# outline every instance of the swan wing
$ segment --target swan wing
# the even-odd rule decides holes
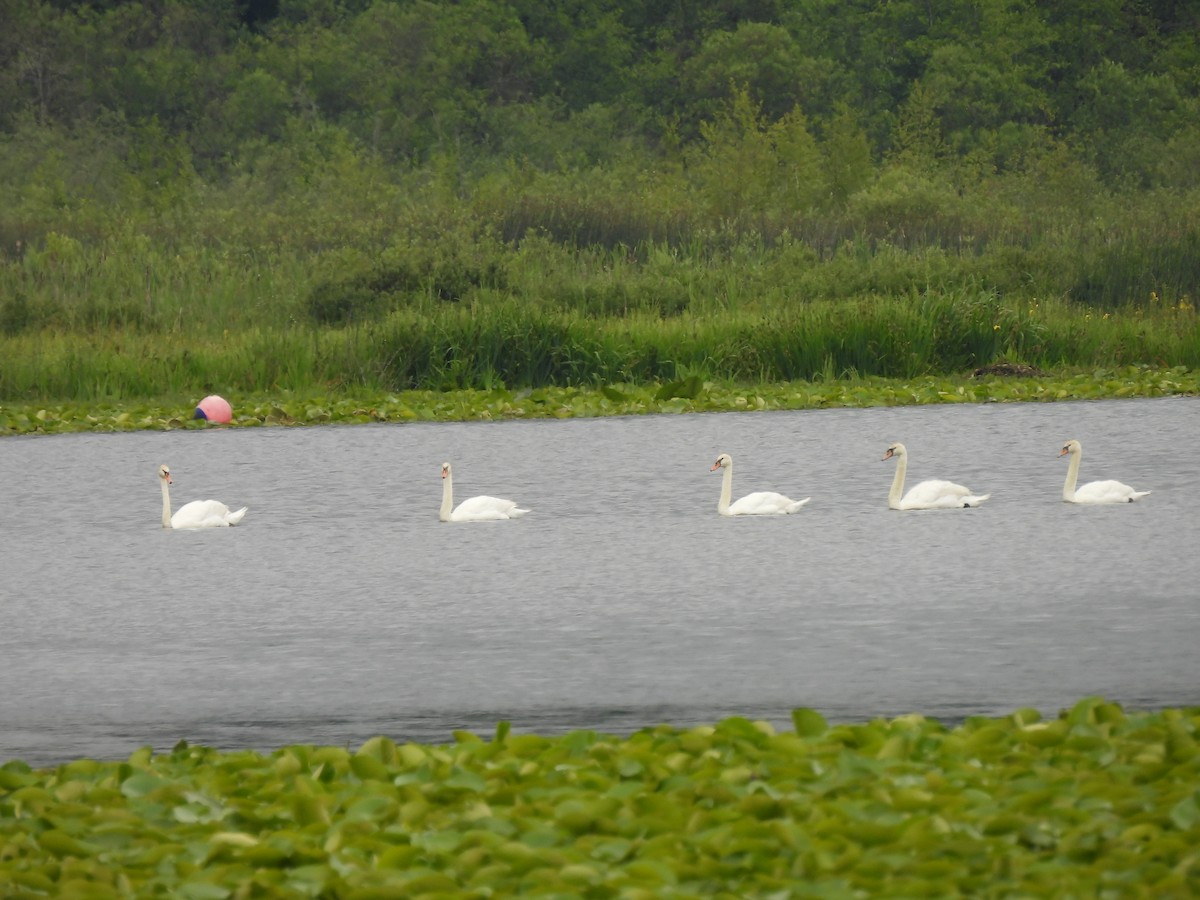
[[[240,522],[246,511],[246,507],[232,513],[225,504],[215,500],[191,501],[181,507],[171,518],[172,528],[179,529],[214,527],[225,527]]]
[[[529,510],[519,508],[515,501],[482,495],[466,499],[456,507],[451,515],[451,521],[486,521],[516,518],[526,514]]]
[[[807,503],[811,498],[795,501],[777,492],[756,492],[747,495],[730,504],[728,515],[772,515],[793,513]]]
[[[1073,502],[1091,504],[1117,503],[1130,502],[1150,493],[1149,491],[1137,492],[1130,486],[1115,480],[1093,481],[1081,486],[1075,491]]]
[[[969,489],[964,486],[944,480],[928,480],[917,484],[907,492],[900,505],[900,509],[920,509],[961,508],[967,506],[975,506],[988,499],[990,495],[973,495]]]

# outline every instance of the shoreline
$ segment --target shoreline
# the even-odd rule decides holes
[[[234,408],[233,422],[215,427],[298,426],[384,422],[492,421],[508,419],[559,418],[712,412],[758,411],[997,402],[1044,402],[1200,395],[1200,372],[1181,367],[1126,366],[1119,369],[1053,373],[1038,377],[935,375],[912,379],[865,378],[745,385],[732,385],[692,378],[657,384],[476,390],[376,392],[347,389],[328,391],[281,391],[225,396]],[[0,400],[0,437],[64,433],[204,429],[211,424],[193,418],[194,400],[163,396],[154,400],[128,399],[85,403],[67,400]]]

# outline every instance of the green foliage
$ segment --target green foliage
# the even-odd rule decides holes
[[[335,0],[242,14],[230,4],[170,2],[149,22],[136,4],[8,4],[0,59],[0,397],[54,400],[147,398],[219,385],[240,390],[519,388],[683,381],[797,381],[847,374],[904,378],[965,371],[1001,358],[1056,368],[1195,365],[1200,216],[1198,54],[1174,6],[1003,3],[736,2],[712,5],[359,2]]]
[[[1200,227],[1186,227],[1182,230],[1169,231],[1156,229],[1152,236],[1128,235],[1105,243],[1091,251],[1079,262],[1077,279],[1070,294],[1084,303],[1110,309],[1132,304],[1140,307],[1160,305],[1188,310],[1197,295],[1200,284]]]
[[[1007,892],[1020,896],[1149,891],[1158,896],[1186,896],[1200,888],[1192,861],[1200,820],[1195,788],[1198,710],[1129,712],[1100,698],[1086,698],[1048,721],[1031,709],[998,718],[973,717],[954,728],[916,714],[866,723],[828,725],[818,712],[797,709],[794,733],[736,716],[710,726],[646,728],[624,738],[582,730],[555,737],[513,733],[502,722],[492,742],[461,731],[450,745],[418,745],[375,736],[356,750],[296,744],[265,754],[178,744],[167,754],[144,748],[120,763],[80,759],[40,771],[14,760],[0,767],[0,879],[27,894],[101,896],[153,893],[215,898],[245,891],[293,896],[509,896],[539,894],[559,896],[785,896],[801,885],[816,895],[915,896]]]
[[[1128,367],[1057,376],[1006,376],[985,374],[975,377],[889,379],[832,372],[815,381],[740,386],[700,380],[694,375],[661,384],[525,389],[377,391],[357,386],[351,391],[277,389],[269,393],[233,394],[222,387],[235,406],[234,427],[383,422],[491,420],[509,418],[559,418],[699,412],[720,412],[938,404],[973,402],[1027,402],[1200,395],[1200,370]],[[197,397],[195,393],[160,394],[150,403],[101,399],[70,403],[6,402],[0,404],[0,435],[100,431],[196,429],[214,426],[191,418]],[[305,365],[313,363],[309,352]]]

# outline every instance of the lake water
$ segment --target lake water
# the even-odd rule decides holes
[[[371,735],[443,743],[462,727],[487,736],[503,718],[517,730],[550,734],[583,727],[620,734],[660,722],[683,726],[738,715],[789,723],[792,708],[808,705],[841,722],[918,712],[948,720],[1033,706],[1049,714],[1095,693],[1137,709],[1200,703],[1199,398],[1077,403],[1005,404],[480,423],[229,429],[24,437],[0,439],[0,478],[6,501],[0,525],[0,758],[48,765],[83,756],[116,760],[147,744],[164,751],[178,741],[267,751],[293,742],[356,746]],[[885,507],[895,463],[880,458],[893,440],[909,447],[909,482],[947,477],[993,497],[980,509],[897,513]],[[161,529],[158,464],[173,470],[173,505],[210,497],[251,510],[238,528],[186,532]],[[1069,437],[1085,445],[1080,482],[1113,477],[1154,493],[1138,503],[1088,508],[1060,502],[1067,462],[1055,455]],[[720,451],[735,458],[734,496],[770,489],[812,502],[794,516],[728,519],[715,514],[721,475],[708,470]],[[534,512],[515,522],[438,523],[441,461],[454,463],[456,501],[482,492],[518,500]]]

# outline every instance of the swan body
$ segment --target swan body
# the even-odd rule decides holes
[[[439,515],[440,522],[491,521],[513,519],[527,514],[531,510],[520,508],[515,501],[483,495],[470,498],[453,508],[452,468],[449,462],[443,462],[441,469],[441,477],[443,481],[443,495]]]
[[[911,488],[906,495],[904,489],[907,466],[907,451],[902,443],[894,443],[887,449],[882,459],[897,458],[897,467],[888,498],[888,508],[896,510],[932,509],[976,507],[989,498],[990,494],[974,495],[964,486],[944,480],[929,480],[921,482]]]
[[[236,525],[241,521],[247,511],[247,506],[233,512],[225,504],[215,500],[193,501],[185,504],[172,516],[170,507],[169,485],[173,483],[167,465],[160,465],[159,470],[163,503],[162,514],[162,524],[163,528],[182,529],[190,529],[212,527],[226,527]]]
[[[774,492],[757,492],[749,494],[731,503],[733,464],[731,455],[720,454],[709,471],[715,471],[719,468],[724,470],[718,508],[719,514],[724,516],[792,514],[808,503],[811,498],[795,501],[782,494]]]
[[[1068,470],[1063,489],[1063,501],[1084,504],[1105,504],[1131,502],[1149,494],[1151,491],[1137,491],[1128,485],[1115,480],[1106,480],[1087,483],[1077,489],[1076,485],[1082,456],[1082,447],[1078,440],[1069,440],[1064,444],[1058,456],[1070,456]]]

